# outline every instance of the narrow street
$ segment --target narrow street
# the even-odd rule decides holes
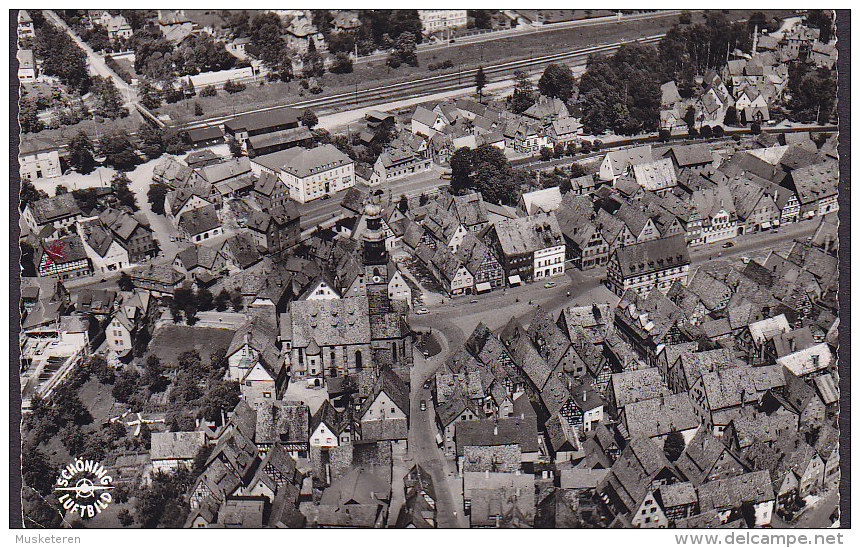
[[[447,358],[448,352],[444,351],[429,359],[425,359],[420,351],[416,350],[411,377],[410,398],[410,422],[408,442],[411,462],[422,466],[432,477],[436,493],[437,515],[437,528],[469,528],[468,519],[463,515],[462,484],[456,470],[454,463],[446,459],[442,451],[435,443],[437,431],[435,423],[435,412],[429,389],[424,389],[423,384]],[[421,401],[427,402],[425,411],[420,409]]]

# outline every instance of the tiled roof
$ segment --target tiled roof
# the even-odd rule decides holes
[[[495,229],[503,252],[508,255],[516,255],[529,253],[550,247],[563,245],[562,234],[555,215],[551,214],[538,214],[527,217],[500,221],[495,224]]]
[[[646,241],[622,247],[615,251],[623,277],[647,274],[653,272],[691,264],[684,234],[671,237]]]
[[[615,402],[619,411],[629,404],[669,394],[668,388],[665,384],[658,368],[653,367],[645,369],[636,369],[612,374],[611,381]]]
[[[694,428],[700,424],[700,420],[695,413],[688,394],[681,393],[662,396],[628,404],[623,408],[624,422],[630,439],[640,436],[654,437],[667,434],[673,431],[681,431]]]
[[[225,127],[234,131],[238,131],[245,130],[251,132],[286,124],[297,124],[301,115],[300,111],[290,107],[280,107],[280,108],[268,110],[261,112],[244,114],[231,119],[225,122]]]
[[[489,419],[457,422],[455,429],[455,437],[458,456],[463,455],[465,446],[483,446],[518,445],[523,453],[538,452],[537,417],[527,415],[523,418],[519,417],[500,419],[496,421]]]

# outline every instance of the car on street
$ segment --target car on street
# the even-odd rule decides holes
[[[426,402],[426,400],[421,400],[420,403],[420,410],[422,411],[426,411],[427,407]]]
[[[327,200],[331,198],[331,196],[330,194],[326,194],[321,197],[321,200]]]
[[[431,384],[431,379],[429,378],[424,382],[423,387],[425,389],[429,389]]]
[[[725,242],[722,246],[724,248],[730,248],[734,246],[734,243],[730,241],[729,242]]]
[[[470,300],[470,303],[474,303],[472,304],[479,302],[477,301],[479,300],[474,298]]]
[[[544,287],[548,289],[556,286],[556,283],[552,281],[545,283],[544,286]]]
[[[419,315],[428,314],[429,312],[429,310],[428,309],[424,307],[421,307],[417,309],[416,308],[415,313]]]

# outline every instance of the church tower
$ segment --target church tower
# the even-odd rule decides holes
[[[366,266],[386,265],[389,259],[385,244],[385,235],[382,222],[382,208],[380,204],[380,196],[374,192],[369,198],[364,208],[364,212],[367,228],[363,235],[362,244],[362,252],[363,264]]]

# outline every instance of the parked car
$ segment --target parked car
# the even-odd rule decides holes
[[[470,300],[470,303],[477,303],[478,301],[479,300],[474,298]]]
[[[427,407],[426,402],[426,400],[421,400],[420,403],[420,409],[421,411],[425,411]]]
[[[544,286],[544,287],[548,289],[556,286],[556,282],[552,281],[545,283]]]
[[[726,242],[721,246],[724,248],[730,248],[734,246],[734,243],[730,241]]]
[[[416,308],[415,313],[419,315],[428,314],[429,312],[429,310],[428,309],[424,307],[421,307],[417,309]]]

